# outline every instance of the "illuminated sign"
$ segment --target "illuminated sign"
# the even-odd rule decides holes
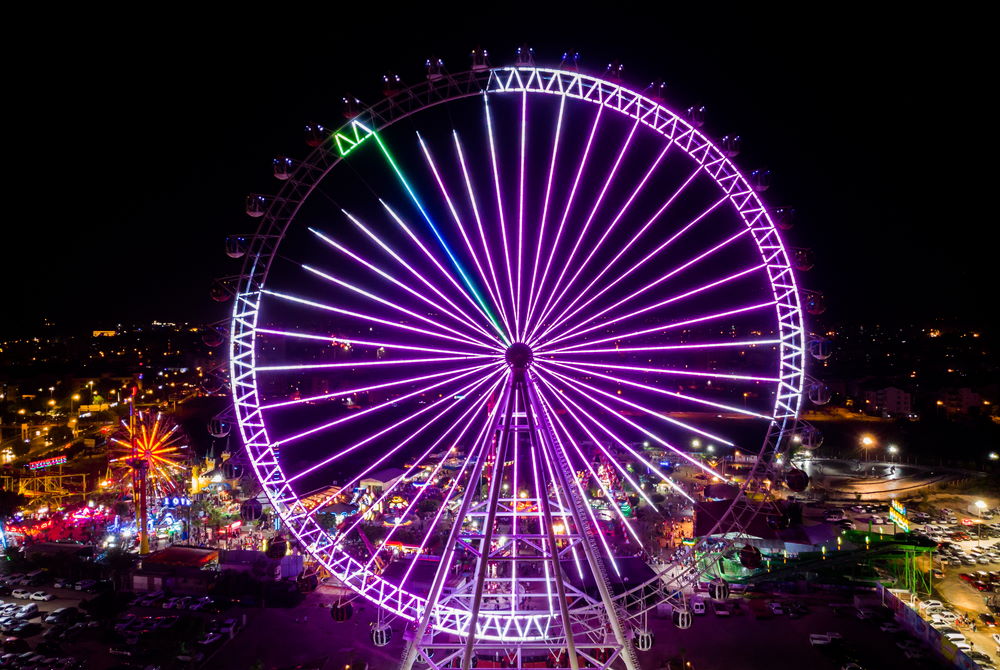
[[[64,455],[31,462],[28,463],[28,468],[32,470],[42,469],[56,465],[66,464],[68,458]]]
[[[172,496],[170,497],[161,498],[159,502],[161,507],[168,507],[166,508],[175,507],[188,506],[191,504],[189,498],[180,496]]]
[[[906,508],[898,502],[894,500],[891,503],[889,514],[889,520],[905,532],[910,532],[910,524],[907,518]]]

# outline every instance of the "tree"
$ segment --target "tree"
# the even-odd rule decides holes
[[[0,489],[0,522],[5,522],[10,518],[27,503],[27,498],[23,495],[17,492],[4,489]]]

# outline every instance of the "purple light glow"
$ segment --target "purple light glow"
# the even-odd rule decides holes
[[[367,340],[361,340],[350,338],[345,338],[334,335],[323,335],[277,330],[265,328],[258,328],[255,333],[321,341],[331,344],[338,343],[349,344],[353,346],[364,346],[392,348],[442,354],[446,355],[450,354],[462,356],[466,356],[473,352],[440,349],[407,345],[399,343],[378,342]],[[500,357],[500,354],[493,354]]]
[[[670,345],[658,345],[638,347],[622,347],[587,349],[573,349],[572,354],[596,354],[626,352],[679,351],[698,349],[733,347],[751,347],[782,344],[780,339],[762,339],[760,340],[749,340],[718,342],[691,343]],[[566,349],[546,350],[544,353],[551,354],[566,352]]]
[[[483,345],[482,341],[473,339],[460,332],[446,326],[435,320],[415,312],[333,276],[307,265],[301,265],[303,269],[320,277],[325,280],[352,291],[373,301],[387,306],[411,317],[440,329],[464,340],[468,343],[475,345]]]
[[[671,423],[691,432],[713,440],[727,446],[734,446],[733,443],[718,436],[634,402],[625,399],[612,393],[600,389],[578,380],[566,376],[551,368],[547,364],[542,366],[540,361],[536,361],[536,366],[540,366],[543,370],[578,389],[583,388],[597,394],[605,396],[622,404],[641,411],[648,415]]]
[[[654,249],[594,295],[571,312],[567,313],[571,305],[566,307],[543,334],[550,332],[555,327],[585,308],[624,279],[640,268],[647,262],[654,257],[711,213],[729,198],[725,195],[684,226],[673,235]],[[742,229],[739,234],[745,234],[748,229]],[[576,297],[582,296],[585,292],[579,292]]]
[[[598,129],[604,107],[600,106],[596,114],[579,164],[565,207],[564,211],[559,223],[554,241],[551,246],[536,294],[537,295],[544,295],[544,288],[548,277],[555,252],[558,247],[567,220],[583,173],[586,167],[594,138]],[[535,305],[537,308],[537,299]]]
[[[258,366],[258,371],[306,370],[313,369],[330,369],[381,366],[398,364],[400,365],[432,363],[450,361],[490,358],[498,359],[502,357],[498,354],[492,355],[482,354],[478,355],[470,355],[432,358],[364,361],[312,364],[300,364],[278,365]]]
[[[512,332],[499,298],[494,292],[490,284],[466,231],[463,223],[455,207],[451,197],[437,168],[432,156],[421,135],[417,133],[418,140],[427,162],[455,223],[459,230],[476,268],[491,300],[497,308],[506,329],[508,333]]]
[[[493,346],[482,343],[476,343],[463,339],[413,326],[403,324],[365,314],[328,305],[265,289],[261,289],[261,293],[273,296],[280,299],[368,321],[430,336],[466,344],[472,343],[479,347],[494,351],[500,350],[498,346]]]
[[[452,311],[444,307],[390,274],[371,263],[317,230],[310,227],[309,230],[327,244],[404,290],[439,311],[449,316],[460,323],[491,339],[493,338],[489,331],[481,327],[478,323],[470,321],[468,317]]]
[[[660,164],[674,142],[673,137],[661,151],[608,226],[606,226],[600,238],[590,251],[582,263],[578,265],[573,275],[554,302],[558,302],[574,283],[586,267],[625,214],[635,199],[645,186],[646,183]],[[528,340],[534,337],[543,321],[540,317],[532,328]]]
[[[459,424],[468,415],[469,419],[455,439],[456,444],[462,438],[474,421],[475,415],[469,416],[473,411],[481,408],[503,380],[502,374],[495,373],[490,376],[496,378],[491,388],[480,398],[469,406],[413,463],[412,470],[416,469],[441,443]],[[438,420],[455,405],[448,407],[411,434],[400,444],[342,487],[343,490],[351,490],[362,479],[388,458],[394,451]],[[400,477],[388,487],[371,507],[377,509],[406,478]],[[360,514],[352,526],[338,533],[337,545],[365,519]],[[427,480],[433,481],[440,469],[451,456],[451,450],[446,451]],[[422,487],[403,515],[404,519],[413,511],[427,487]],[[389,540],[399,526],[394,526],[387,537],[383,539],[383,545]],[[475,384],[478,386],[487,381],[488,377]]]
[[[346,217],[398,263],[406,269],[415,277],[464,317],[471,323],[477,323],[477,320],[470,316],[450,299],[433,283],[412,267],[387,244],[349,213],[345,210],[341,210]],[[453,281],[461,294],[466,297],[475,304],[473,300],[457,283]],[[394,217],[398,224],[408,231],[406,227],[398,218]],[[440,271],[444,272],[443,267],[432,258]],[[389,212],[393,214],[386,204],[382,203]],[[430,253],[425,249],[425,253]],[[497,345],[499,350],[499,341]]]
[[[556,350],[539,350],[535,354],[550,354],[575,350],[576,348],[611,341],[617,341],[637,337],[654,332],[674,329],[697,323],[708,321],[773,306],[775,302],[763,302],[735,309],[676,322],[661,324],[648,328],[594,340],[574,345],[570,345]]]
[[[504,199],[502,195],[499,172],[497,161],[494,132],[488,97],[484,92],[483,96],[487,129],[489,142],[492,172],[497,200],[498,218],[503,247],[505,264],[510,292],[514,329],[514,337],[516,341],[519,330],[517,304],[514,293],[514,286],[515,282],[511,268],[509,247],[506,228],[503,203]]]
[[[686,189],[689,184],[701,173],[703,166],[698,166],[684,182],[623,246],[609,262],[605,263],[595,277],[580,291],[576,295],[556,318],[561,319],[565,312],[569,309],[580,299],[588,293],[591,289],[643,235],[649,227],[658,221],[660,217]],[[549,326],[536,340],[541,339],[552,326]]]
[[[626,442],[567,395],[560,392],[544,379],[544,375],[538,374],[538,379],[545,387],[549,389],[553,396],[559,399],[562,406],[568,415],[572,417],[588,435],[594,443],[600,446],[600,442],[586,427],[583,421],[569,409],[566,403],[570,404],[580,413],[609,436],[625,450],[647,467],[677,492],[692,502],[695,501],[684,490],[658,468],[637,452]],[[605,454],[613,464],[620,468],[619,461],[601,447]],[[645,499],[645,495],[640,486],[635,488]],[[655,504],[646,499],[653,508],[657,509]]]
[[[523,245],[524,193],[525,167],[525,157],[527,146],[526,134],[527,122],[527,92],[523,91],[522,95],[520,141],[520,159],[518,201],[518,226],[516,268],[517,266],[516,290],[515,323],[521,312],[522,253]],[[516,340],[520,341],[524,334],[517,330]],[[510,603],[513,610],[513,597]]]
[[[694,376],[701,377],[760,382],[770,382],[777,383],[781,379],[774,377],[765,377],[724,373],[648,367],[623,365],[619,364],[585,362],[573,360],[554,360],[549,362],[571,364],[577,366],[593,367],[603,369],[616,369],[635,372],[669,375]]]
[[[587,328],[580,329],[586,322],[577,325],[563,332],[563,334],[550,340],[546,344],[550,346],[557,342],[566,340],[620,322],[712,289],[743,277],[766,267],[763,263],[732,274],[723,278],[639,309]],[[683,265],[654,280],[645,286],[619,301],[607,307],[588,319],[588,321],[595,321],[608,312],[620,306],[665,280],[674,274],[683,270]]]
[[[462,395],[474,388],[489,381],[492,375],[480,378],[456,391],[448,394],[392,424],[286,479],[290,483],[335,461],[383,435],[411,421],[441,404],[447,402],[456,403],[453,396]],[[418,391],[354,414],[275,443],[275,447],[286,444],[290,441],[345,422],[365,413],[375,411],[431,389],[467,376],[473,373],[465,373]],[[384,456],[383,460],[403,446],[434,422],[447,411],[449,407],[427,422],[396,445]]]
[[[608,500],[614,500],[614,496],[607,488],[598,476],[591,463],[583,454],[573,439],[572,435],[556,414],[550,407],[549,412],[556,420],[557,425],[561,428],[568,442],[573,445],[574,449],[597,484]],[[617,505],[611,505],[625,528],[626,528],[635,540],[638,545],[642,547],[642,541],[632,526],[627,520],[621,510]],[[546,406],[550,406],[548,402],[543,399],[541,400]],[[567,461],[569,455],[567,452]]]
[[[463,474],[468,466],[483,457],[489,443],[486,437],[487,433],[494,421],[502,403],[497,401],[487,421],[483,423],[474,444],[478,445],[478,452],[475,456],[470,452],[469,457],[464,460],[453,481],[460,481]],[[427,543],[434,535],[434,531],[447,507],[449,501],[458,488],[457,486],[451,486],[448,491],[431,524],[429,530],[424,536],[419,546],[420,551],[414,553],[409,565],[400,582],[401,585],[406,583],[420,555],[423,551]],[[445,565],[444,569],[450,569],[450,565]],[[462,520],[455,520],[459,524]]]
[[[619,168],[630,147],[636,132],[639,128],[640,122],[637,117],[627,137],[623,143],[615,160],[594,203],[581,228],[575,236],[572,248],[567,258],[567,262],[563,263],[555,282],[550,291],[554,296],[560,287],[566,272],[571,264],[571,260],[575,258],[580,245],[585,237],[596,214],[601,206],[609,188],[616,176]],[[538,318],[539,322],[543,321],[551,309],[553,302],[559,299],[550,297],[546,302]],[[563,295],[564,291],[559,296]]]
[[[482,308],[476,301],[472,294],[464,288],[440,262],[432,252],[426,247],[406,224],[386,202],[380,199],[379,201],[392,218],[415,244],[440,272],[478,312]],[[498,343],[500,341],[494,337]]]
[[[421,388],[393,399],[353,413],[349,415],[293,435],[283,439],[271,442],[274,447],[278,447],[307,436],[328,429],[393,405],[399,402],[422,394],[434,389],[453,382],[490,367],[499,366],[499,363],[492,366],[480,366],[471,370],[458,374],[439,382]]]
[[[526,324],[530,324],[536,295],[535,286],[538,270],[538,261],[542,253],[542,248],[548,216],[551,193],[562,129],[562,124],[566,98],[561,97],[549,168],[544,200],[538,234],[536,251],[534,259],[528,298],[528,304]]]
[[[675,453],[700,469],[724,481],[729,481],[716,471],[693,458],[685,452],[669,443],[647,429],[629,419],[622,412],[617,412],[593,397],[577,388],[573,380],[547,369],[546,372],[564,381],[566,385],[580,396],[619,420],[630,425],[642,433]],[[596,425],[603,425],[595,420]],[[561,394],[568,399],[567,395]],[[552,392],[557,392],[554,388]]]
[[[503,302],[495,268],[480,215],[474,190],[470,178],[458,134],[453,130],[454,144],[461,168],[465,185],[477,226],[493,285],[496,303],[508,332],[512,332],[506,308]]]
[[[618,383],[632,386],[656,393],[696,403],[769,421],[771,417],[747,410],[697,397],[648,385],[618,377],[584,369],[569,363],[554,360],[546,362],[554,365]]]

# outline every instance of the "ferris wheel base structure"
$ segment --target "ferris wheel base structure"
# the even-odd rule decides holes
[[[387,91],[384,102],[355,114],[339,130],[321,133],[306,161],[275,160],[275,176],[285,184],[275,197],[251,196],[246,211],[261,220],[257,234],[247,241],[243,274],[236,279],[229,360],[234,410],[254,471],[286,528],[318,563],[357,594],[406,623],[404,667],[465,668],[495,660],[507,667],[638,668],[635,650],[649,647],[648,617],[658,604],[672,604],[678,628],[691,625],[684,594],[713,571],[720,556],[738,546],[748,524],[771,499],[742,494],[762,478],[783,476],[779,454],[799,432],[797,420],[805,377],[802,311],[792,266],[770,214],[747,179],[699,127],[639,92],[572,70],[519,66],[440,75],[408,89]],[[753,419],[763,430],[760,463],[709,533],[725,539],[688,548],[666,568],[648,559],[651,575],[624,589],[608,578],[627,545],[645,552],[643,541],[615,503],[608,510],[625,538],[616,543],[604,536],[585,489],[588,481],[613,503],[612,479],[657,511],[633,465],[694,504],[689,494],[632,445],[651,439],[687,467],[730,480],[662,436],[667,430],[734,448],[738,443],[695,423],[680,410]],[[317,523],[317,505],[304,503],[305,483],[350,454],[369,457],[342,487],[346,492],[392,456],[430,474],[413,492],[383,543],[372,544],[364,534],[365,517],[388,504],[396,482],[366,503],[365,513],[331,531]],[[383,174],[363,176],[374,207],[363,215],[338,203],[336,233],[310,225],[306,239],[359,271],[343,279],[313,261],[281,268],[321,283],[323,290],[303,297],[284,290],[276,265],[289,261],[280,246],[313,193],[337,202],[320,184],[343,162]],[[461,445],[464,458],[444,489],[440,510],[418,521],[430,527],[401,578],[389,579],[388,539],[407,523],[449,455],[434,463],[441,446]],[[410,156],[391,127],[428,109],[481,97],[486,133],[477,145],[432,125],[418,130]],[[531,157],[528,100],[548,99],[554,140],[537,161]],[[387,398],[317,425],[313,417],[339,397],[394,388]],[[752,318],[745,338],[698,340],[704,326]],[[358,381],[313,395],[298,392],[317,371],[346,373],[333,381]],[[437,565],[429,589],[407,582],[420,555]],[[362,440],[340,427],[399,409]],[[718,369],[736,348],[763,361],[763,369]],[[309,359],[277,360],[275,352],[294,352],[284,341],[327,347]],[[599,145],[602,114],[623,125],[617,147]],[[537,163],[541,224],[532,232],[530,167]],[[377,358],[324,359],[333,345],[378,352]],[[639,135],[650,148],[642,164],[618,171]],[[685,168],[679,180],[656,182],[668,153]],[[723,233],[704,244],[681,237],[710,223]],[[293,328],[261,320],[297,310],[310,310]],[[424,365],[421,376],[389,381],[393,366]],[[660,216],[690,197],[675,231]],[[702,273],[688,290],[662,288],[687,272]],[[709,392],[749,388],[735,404]],[[691,351],[715,361],[706,369],[680,357]],[[668,247],[686,255],[671,265],[656,255]],[[431,148],[454,150],[455,159],[447,168]],[[613,197],[624,202],[614,218],[602,210]],[[504,187],[501,168],[505,150],[513,164]],[[588,188],[584,171],[596,162],[599,175]],[[708,202],[697,202],[687,189],[693,182]],[[333,319],[326,328],[314,327],[317,313]],[[551,201],[566,200],[561,220]],[[516,128],[504,145],[497,133]],[[389,343],[395,328],[407,337]],[[577,200],[595,199],[588,212]],[[342,196],[361,202],[359,190]]]

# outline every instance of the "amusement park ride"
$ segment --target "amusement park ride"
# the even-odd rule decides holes
[[[426,79],[408,88],[395,73],[383,79],[383,100],[368,108],[348,95],[341,128],[307,125],[307,158],[276,157],[277,196],[250,195],[246,213],[260,221],[256,234],[230,236],[226,253],[243,261],[243,272],[218,283],[212,297],[235,299],[229,330],[232,413],[219,421],[236,425],[266,495],[301,549],[345,587],[381,608],[374,644],[388,644],[393,619],[404,623],[403,667],[480,667],[639,668],[636,652],[650,649],[649,613],[668,612],[679,629],[692,625],[685,599],[698,582],[710,582],[712,596],[725,598],[728,589],[715,568],[721,555],[735,551],[750,565],[761,558],[742,533],[755,515],[769,512],[770,497],[752,494],[766,478],[802,490],[808,481],[782,454],[819,445],[819,433],[797,419],[803,393],[822,403],[826,388],[805,376],[805,355],[828,356],[828,343],[806,340],[802,311],[822,312],[822,295],[797,288],[794,270],[812,265],[808,252],[785,247],[778,230],[790,227],[790,209],[768,209],[759,197],[770,181],[767,172],[742,173],[731,160],[740,150],[736,135],[713,142],[701,131],[703,107],[676,114],[662,104],[660,85],[639,93],[620,84],[621,66],[611,65],[603,78],[582,73],[575,54],[566,54],[558,68],[536,67],[532,50],[521,47],[512,66],[492,67],[484,50],[473,51],[471,71],[452,75],[437,58],[427,61]],[[684,504],[698,504],[667,467],[682,467],[740,488],[709,532],[665,559],[614,500],[624,490],[657,516],[666,514],[655,488]],[[330,502],[390,465],[404,465],[407,473],[378,491],[372,509],[407,492],[412,498],[381,541],[368,541],[365,516],[347,517],[332,531],[319,522],[311,493],[337,483]],[[738,483],[687,448],[701,442],[757,454],[758,468]],[[414,551],[394,551],[403,525],[421,532]],[[438,497],[437,511],[419,513],[421,499]],[[614,491],[596,467],[614,470]],[[668,456],[654,459],[649,444]]]

